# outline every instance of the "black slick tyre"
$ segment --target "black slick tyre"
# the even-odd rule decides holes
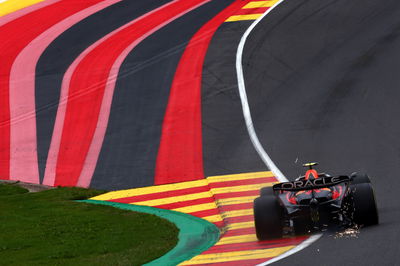
[[[272,196],[265,196],[254,199],[254,217],[256,233],[258,240],[264,240],[282,238],[283,230],[283,211],[276,197]]]
[[[351,176],[352,178],[351,184],[356,184],[367,183],[371,183],[370,180],[369,176],[366,174],[355,174]]]
[[[375,225],[379,223],[379,218],[373,189],[370,183],[361,183],[357,184],[352,184],[351,186],[353,201],[353,222],[360,226],[366,226]]]
[[[260,189],[260,195],[261,197],[268,196],[273,196],[274,194],[272,187],[264,187]]]

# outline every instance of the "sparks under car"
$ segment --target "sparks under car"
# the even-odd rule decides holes
[[[278,183],[270,187],[265,187],[261,189],[260,196],[254,200],[254,216],[257,238],[261,240],[281,238],[288,229],[296,234],[303,234],[314,230],[321,227],[322,225],[335,223],[346,226],[356,225],[361,226],[366,226],[378,224],[379,220],[373,188],[367,175],[353,174],[349,176],[333,176],[323,173],[318,173],[313,167],[318,163],[308,163],[303,165],[309,168],[304,175],[291,182]]]

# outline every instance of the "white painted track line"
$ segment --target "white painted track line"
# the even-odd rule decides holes
[[[236,58],[236,67],[238,83],[238,87],[242,106],[243,114],[248,132],[253,145],[260,157],[266,165],[276,176],[279,181],[282,182],[289,181],[277,167],[266,152],[259,140],[255,131],[248,102],[243,73],[242,58],[243,54],[244,46],[248,37],[252,31],[262,19],[266,17],[272,10],[285,0],[280,0],[273,6],[264,13],[261,17],[254,21],[246,31],[242,37],[239,44],[237,51]],[[320,238],[322,235],[321,233],[312,236],[300,244],[296,247],[266,262],[259,264],[259,266],[263,265],[267,265],[282,259],[291,255],[307,247]]]
[[[249,35],[259,22],[284,0],[281,0],[272,7],[265,12],[261,17],[254,21],[246,31],[242,37],[239,44],[237,51],[236,60],[236,66],[238,83],[238,87],[240,95],[242,106],[243,113],[247,129],[254,147],[261,158],[268,168],[275,174],[277,178],[280,182],[284,182],[289,181],[281,172],[276,166],[271,159],[262,146],[256,134],[253,124],[249,107],[245,85],[243,73],[242,61],[242,57],[245,43]]]
[[[321,233],[310,236],[308,239],[307,239],[298,245],[294,248],[286,252],[263,263],[257,265],[257,266],[261,266],[268,265],[285,258],[294,254],[298,252],[307,247],[319,239],[322,235],[322,233]]]

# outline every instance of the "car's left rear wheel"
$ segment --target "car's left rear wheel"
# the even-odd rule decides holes
[[[260,189],[260,195],[261,197],[268,196],[272,196],[274,195],[273,188],[271,187],[264,187]]]
[[[280,205],[276,197],[272,196],[263,196],[255,199],[254,204],[254,217],[256,233],[258,240],[264,240],[282,238],[283,232],[283,224],[284,220],[283,209]]]

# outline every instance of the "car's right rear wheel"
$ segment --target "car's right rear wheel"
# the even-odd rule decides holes
[[[363,225],[364,226],[374,225],[379,223],[379,219],[375,197],[373,189],[370,183],[361,183],[357,184],[353,184],[350,186],[353,199],[353,222],[359,226]]]
[[[265,196],[254,199],[254,217],[256,233],[258,240],[264,240],[281,238],[283,233],[283,222],[284,217],[283,214],[283,210],[278,201],[276,197],[272,196]]]
[[[351,176],[352,178],[351,184],[357,184],[366,183],[370,183],[370,179],[368,175],[366,174],[355,174]]]

